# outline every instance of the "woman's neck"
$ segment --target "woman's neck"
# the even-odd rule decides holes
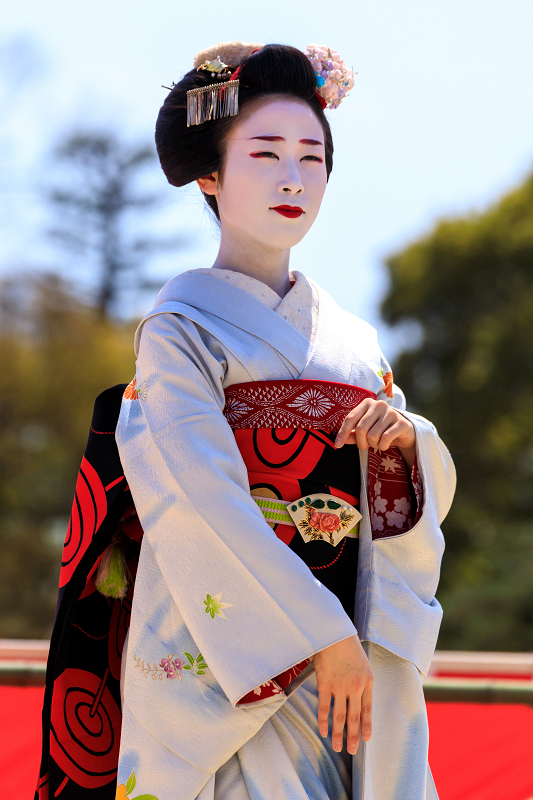
[[[289,263],[290,249],[281,251],[269,249],[256,242],[246,242],[241,235],[237,237],[226,233],[223,227],[219,252],[213,266],[214,268],[231,270],[242,273],[264,283],[281,297],[285,296],[291,289],[289,274]]]

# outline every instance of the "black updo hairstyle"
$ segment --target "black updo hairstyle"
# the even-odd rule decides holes
[[[243,60],[239,74],[239,111],[238,116],[209,120],[199,125],[187,127],[187,91],[215,83],[209,71],[192,69],[172,88],[159,112],[155,134],[156,147],[162,168],[170,184],[180,187],[221,168],[225,152],[225,144],[232,127],[241,119],[247,108],[252,111],[254,101],[272,94],[303,100],[312,108],[322,127],[325,139],[325,162],[328,179],[333,165],[333,144],[330,127],[320,102],[316,96],[316,76],[308,58],[296,48],[278,44],[270,44],[262,47]],[[206,202],[219,221],[218,205],[215,197],[204,193]]]

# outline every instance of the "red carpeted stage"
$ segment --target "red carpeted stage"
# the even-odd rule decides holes
[[[526,702],[532,675],[527,673],[533,663],[533,656],[526,653],[520,662],[520,653],[512,660],[510,654],[498,654],[508,660],[496,667],[495,654],[464,654],[460,665],[446,654],[438,654],[432,669],[433,686],[437,685],[441,674],[448,692],[458,690],[450,690],[450,678],[460,681],[464,691],[466,676],[479,681],[503,676],[507,681],[501,686],[509,686],[511,678],[518,687],[525,686],[520,703],[428,702],[428,713],[430,725],[430,763],[441,800],[533,800],[533,707]],[[18,686],[0,685],[0,797],[16,800],[31,800],[36,783],[40,751],[40,716],[43,691],[42,686]]]

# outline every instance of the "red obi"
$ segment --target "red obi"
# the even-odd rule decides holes
[[[237,384],[226,389],[224,414],[233,431],[248,472],[251,493],[254,497],[271,498],[279,506],[281,500],[289,504],[316,494],[331,495],[354,507],[358,506],[361,489],[359,455],[356,445],[347,445],[337,450],[334,445],[336,434],[347,414],[366,398],[377,399],[371,391],[345,384],[314,380],[281,380]],[[316,538],[307,541],[294,524],[267,519],[277,536],[301,558],[317,578],[338,597],[348,615],[353,619],[359,542],[353,532],[344,537],[334,547],[318,529],[320,525],[325,533],[339,517],[327,509],[315,513]],[[397,448],[391,448],[385,454],[371,451],[369,462],[369,501],[376,538],[404,533],[412,524],[412,491],[405,463]],[[280,692],[308,665],[309,659],[244,697],[241,703],[253,702]]]

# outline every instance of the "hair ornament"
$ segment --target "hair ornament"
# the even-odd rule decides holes
[[[228,42],[220,43],[197,53],[194,59],[193,66],[197,68],[206,62],[210,62],[219,58],[232,69],[237,68],[253,52],[264,45],[256,43],[248,43],[237,41],[233,42]]]
[[[241,65],[246,58],[263,46],[257,43],[225,42],[214,46],[198,53],[195,57],[193,66],[200,70],[212,73],[211,77],[224,82],[216,83],[187,91],[187,126],[198,125],[209,120],[238,115],[238,93],[239,81],[237,77]]]
[[[201,124],[209,120],[238,115],[238,92],[239,80],[230,80],[223,83],[213,84],[200,88],[187,91],[187,127]]]
[[[347,68],[337,52],[323,45],[310,44],[306,49],[304,53],[310,61],[315,72],[317,83],[317,95],[323,107],[331,109],[337,108],[348,92],[353,88],[354,82],[353,71]]]
[[[202,64],[197,67],[197,71],[201,70],[210,72],[212,78],[223,79],[228,79],[231,75],[229,65],[225,64],[218,55],[215,59],[211,61],[207,60]]]

